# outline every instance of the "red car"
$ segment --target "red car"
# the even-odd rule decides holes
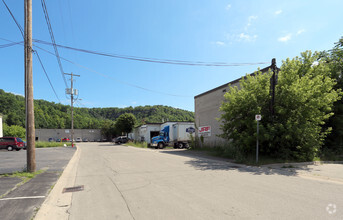
[[[14,149],[18,151],[24,148],[25,146],[25,145],[24,141],[20,138],[14,137],[1,137],[0,140],[0,149],[7,149],[9,151],[13,151]]]
[[[63,137],[62,142],[70,142],[70,139],[68,138],[64,138]]]

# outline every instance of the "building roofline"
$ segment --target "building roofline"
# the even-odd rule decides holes
[[[195,99],[201,96],[205,95],[214,91],[222,88],[226,88],[229,84],[233,84],[238,82],[242,79],[242,77],[240,78],[239,78],[230,82],[224,84],[213,89],[209,90],[194,97],[194,99]],[[262,69],[259,70],[263,73],[266,72],[272,67],[271,65],[266,67]],[[254,76],[257,71],[252,72],[254,73],[248,74],[249,75]],[[246,79],[246,76],[243,76],[244,79],[245,77]],[[278,68],[277,68],[278,70],[280,69]]]

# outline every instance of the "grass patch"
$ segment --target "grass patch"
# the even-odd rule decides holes
[[[147,142],[138,142],[134,141],[136,142],[129,142],[123,145],[127,146],[131,146],[141,148],[148,148],[150,147]],[[175,148],[167,146],[163,149],[173,149]]]
[[[45,148],[56,147],[60,147],[64,146],[65,143],[67,146],[71,146],[71,142],[50,142],[38,141],[35,143],[35,147],[38,148]]]
[[[148,146],[147,142],[139,142],[133,141],[135,142],[129,142],[123,145],[127,146],[131,146],[141,148],[148,148]]]
[[[218,157],[229,159],[236,163],[255,166],[256,166],[279,163],[287,163],[302,162],[306,162],[304,161],[295,161],[276,158],[267,157],[262,155],[259,155],[259,160],[257,164],[256,161],[256,155],[244,156],[238,154],[232,149],[228,147],[203,147],[201,148],[191,149],[195,151],[200,151],[204,152],[208,155]]]
[[[35,176],[44,172],[44,170],[39,170],[37,171],[32,173],[24,171],[20,172],[18,171],[13,173],[5,174],[1,174],[0,177],[16,177],[20,178],[24,181],[27,181],[35,177]]]
[[[13,188],[4,194],[2,195],[0,195],[0,199],[4,197],[9,193],[20,186],[24,184],[33,178],[37,175],[42,173],[46,171],[44,170],[39,170],[37,171],[32,173],[24,171],[20,172],[17,171],[17,172],[5,174],[0,174],[0,178],[5,177],[13,177],[20,178],[21,180],[21,182],[15,185],[14,188]]]

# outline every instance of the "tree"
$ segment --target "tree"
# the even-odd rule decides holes
[[[3,130],[4,136],[10,137],[14,137],[25,138],[26,132],[25,128],[21,127],[22,126],[14,125],[8,126],[8,125],[4,123]]]
[[[332,127],[332,132],[328,136],[325,142],[325,149],[331,151],[331,152],[340,154],[343,153],[343,105],[342,101],[338,101],[334,103],[334,107],[333,109],[334,115],[330,118],[328,123],[325,127]],[[320,58],[322,60],[326,62],[330,68],[331,74],[331,78],[335,79],[337,83],[335,86],[336,89],[343,88],[343,37],[341,37],[338,43],[337,42],[332,50],[322,52]]]
[[[241,85],[241,90],[236,87],[230,89],[225,95],[226,102],[222,103],[221,110],[224,112],[221,118],[223,122],[222,127],[224,137],[231,141],[232,145],[243,155],[248,155],[255,152],[256,131],[256,121],[254,121],[254,114],[262,114],[262,120],[260,123],[260,133],[261,153],[270,156],[287,159],[308,160],[312,160],[317,154],[331,128],[322,128],[326,121],[333,115],[332,111],[333,103],[340,99],[341,95],[340,89],[335,89],[336,81],[330,77],[330,69],[322,60],[316,66],[314,63],[318,57],[318,53],[313,54],[308,51],[293,59],[284,60],[278,75],[278,82],[275,92],[275,114],[271,115],[269,109],[270,97],[270,72],[266,74],[262,74],[258,73],[254,76],[248,76],[240,81]]]
[[[121,133],[126,133],[127,136],[129,132],[131,132],[135,124],[136,120],[135,116],[131,113],[124,113],[117,118],[116,122],[116,126],[117,130]]]
[[[101,134],[105,137],[106,137],[107,140],[111,140],[113,137],[117,135],[117,131],[115,122],[114,122],[110,120],[107,120],[103,121],[101,128]]]

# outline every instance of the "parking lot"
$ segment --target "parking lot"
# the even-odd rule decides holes
[[[53,148],[40,148],[36,149],[36,160],[37,170],[43,169],[47,169],[50,171],[56,171],[63,170],[62,168],[65,166],[75,152],[75,148],[65,147],[55,147]],[[26,167],[26,150],[14,151],[0,150],[0,174],[11,173],[17,171],[23,171]]]
[[[32,217],[37,210],[44,201],[46,196],[61,174],[75,152],[76,148],[66,147],[56,147],[52,148],[44,148],[36,149],[36,170],[46,170],[29,181],[25,183],[20,177],[0,177],[0,215],[2,220],[13,219],[32,219]],[[14,151],[0,150],[0,174],[11,173],[25,170],[26,166],[26,150]]]

